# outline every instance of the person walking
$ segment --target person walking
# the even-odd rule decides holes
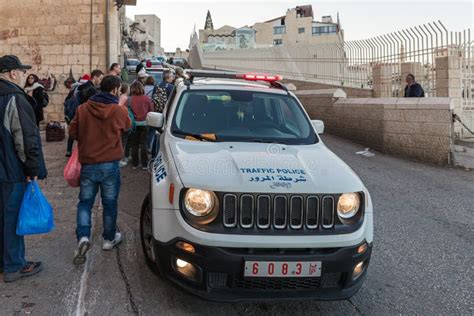
[[[129,95],[130,88],[129,90],[129,85],[125,83],[122,83],[121,89],[120,92],[119,105],[123,106],[127,106],[127,102]]]
[[[26,69],[31,69],[31,66],[22,64],[19,58],[13,55],[0,56],[0,121],[2,125],[0,129],[0,257],[0,273],[3,273],[4,282],[10,282],[39,273],[43,268],[42,262],[25,261],[25,245],[23,236],[16,235],[16,231],[20,208],[27,182],[46,178],[47,173],[41,146],[41,140],[34,112],[28,100],[29,97],[22,88],[24,81]]]
[[[407,84],[405,88],[404,95],[406,97],[424,97],[424,91],[421,85],[415,81],[415,76],[412,74],[408,74],[405,80]]]
[[[121,79],[113,75],[106,75],[100,83],[101,92],[92,97],[78,108],[76,115],[70,125],[69,135],[78,141],[79,153],[79,159],[81,166],[79,202],[77,206],[77,223],[76,234],[78,246],[73,259],[74,264],[83,264],[86,260],[86,254],[90,248],[91,226],[91,212],[97,193],[100,187],[103,210],[103,250],[111,250],[122,241],[122,235],[116,228],[117,214],[117,207],[121,181],[120,176],[119,161],[123,154],[121,139],[123,133],[127,132],[131,125],[127,109],[118,105],[121,85]],[[100,138],[95,131],[101,131]]]
[[[137,73],[137,77],[134,82],[136,81],[140,82],[144,87],[146,80],[146,79],[148,76],[147,72],[146,72],[145,68],[143,68]]]
[[[96,94],[100,91],[100,85],[101,81],[104,76],[103,72],[99,69],[96,69],[91,72],[91,76],[86,74],[80,79],[80,84],[75,87],[68,95],[65,102],[66,105],[67,100],[73,97],[77,97],[77,101],[73,102],[78,106],[87,102],[89,98]],[[67,143],[66,157],[71,157],[74,142],[73,138],[69,136]],[[65,121],[69,125],[74,118],[76,109],[73,110],[74,114]]]
[[[109,73],[110,75],[114,75],[120,77],[121,75],[121,68],[120,64],[116,63],[112,63],[109,69]]]
[[[84,92],[85,91],[91,88],[95,89],[97,94],[100,90],[100,87],[101,81],[104,77],[104,73],[99,69],[96,69],[91,72],[91,79],[77,88],[79,96],[80,104],[82,104],[86,103],[88,99]]]
[[[176,73],[176,77],[174,81],[174,85],[177,86],[181,83],[184,82],[189,79],[187,75],[185,74],[184,69],[180,67],[176,67],[175,71]]]
[[[48,105],[49,101],[49,97],[44,90],[44,86],[39,83],[39,77],[34,74],[30,74],[27,78],[26,83],[24,88],[27,94],[33,98],[35,102],[31,102],[34,104],[31,104],[34,110],[35,115],[36,119],[36,124],[39,128],[39,123],[44,120],[44,108]]]
[[[147,140],[148,134],[148,129],[146,123],[146,117],[148,113],[153,111],[153,105],[150,99],[144,95],[144,86],[139,82],[133,82],[130,88],[131,95],[129,102],[136,124],[135,130],[131,135],[129,139],[132,152],[132,168],[136,170],[139,166],[139,148],[140,152],[142,169],[146,170],[148,166]]]
[[[127,166],[129,159],[131,150],[130,143],[128,142],[130,131],[128,131],[122,135],[122,143],[124,151],[124,154],[119,164],[121,168]],[[130,92],[130,90],[129,85],[123,83],[121,89],[120,93],[119,104],[120,106],[124,106],[127,110],[128,112],[128,100]]]
[[[145,95],[151,100],[152,99],[152,95],[154,88],[155,84],[155,80],[154,80],[153,76],[147,76],[145,80],[144,91]]]
[[[163,112],[167,102],[175,86],[171,83],[174,81],[174,73],[170,70],[165,70],[163,73],[163,80],[157,85],[155,85],[152,95],[152,101],[154,105],[154,111],[159,113]],[[160,143],[159,142],[159,134],[156,128],[149,127],[149,140],[148,144],[152,157],[155,157],[159,150]]]

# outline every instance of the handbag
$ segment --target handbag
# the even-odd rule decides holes
[[[68,161],[64,169],[63,176],[67,183],[72,187],[79,187],[80,185],[81,164],[80,164],[78,152],[78,147],[76,147],[73,151],[71,156]]]
[[[32,181],[27,184],[25,193],[21,205],[16,230],[16,234],[21,236],[25,235],[42,234],[50,232],[54,227],[54,216],[52,207],[42,192],[37,182],[38,181]]]

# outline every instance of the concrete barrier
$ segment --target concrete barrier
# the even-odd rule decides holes
[[[451,163],[453,125],[452,116],[454,105],[450,98],[344,98],[344,92],[339,89],[325,89],[327,90],[297,91],[296,94],[305,107],[311,118],[324,120],[325,126],[325,132],[345,138],[384,153],[410,158],[426,162],[444,165]]]

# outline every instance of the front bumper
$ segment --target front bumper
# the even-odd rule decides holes
[[[331,300],[347,299],[357,293],[363,283],[369,263],[372,249],[372,245],[368,244],[367,250],[361,254],[356,253],[359,245],[350,247],[336,248],[292,249],[270,249],[226,248],[214,247],[192,244],[196,252],[190,253],[176,247],[176,242],[187,240],[176,239],[167,243],[160,243],[154,239],[154,249],[158,259],[158,267],[163,275],[187,291],[206,299],[216,301],[229,301],[291,299],[308,299]],[[244,261],[322,261],[322,277],[300,278],[248,278],[243,276]],[[192,282],[177,271],[176,259],[180,259],[193,264],[197,271],[194,275],[197,280]],[[362,275],[352,282],[352,273],[356,265],[362,261],[364,262]]]

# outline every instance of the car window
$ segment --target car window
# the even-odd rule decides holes
[[[317,137],[314,132],[309,121],[298,103],[294,97],[287,95],[254,91],[224,91],[207,90],[203,91],[185,91],[178,102],[172,124],[172,131],[179,131],[179,134],[187,133],[192,134],[214,134],[217,141],[271,142],[276,142],[292,144],[311,144],[317,142]]]

